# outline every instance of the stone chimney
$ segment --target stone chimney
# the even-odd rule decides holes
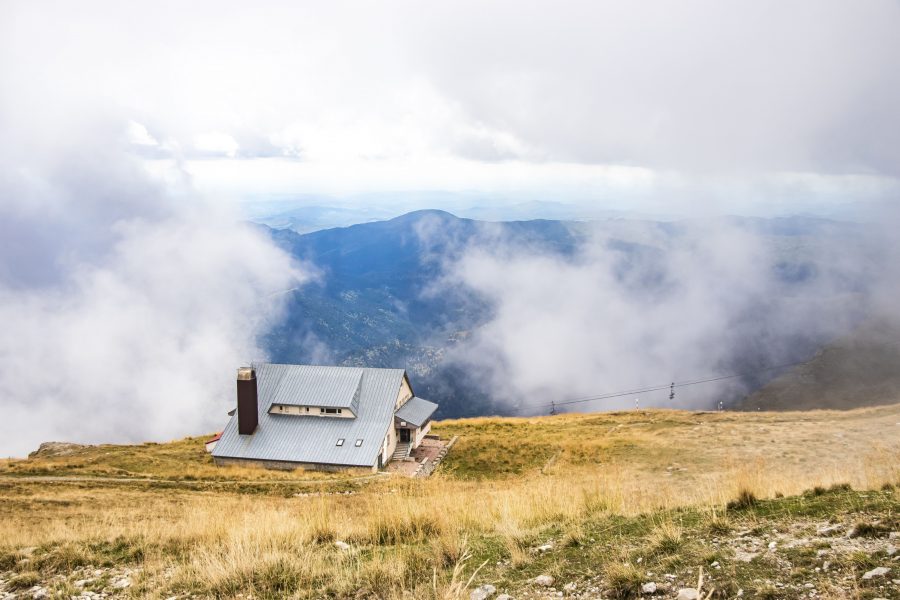
[[[250,435],[254,433],[258,425],[258,400],[257,383],[255,371],[252,367],[243,367],[238,369],[237,378],[237,404],[238,432],[242,435]]]

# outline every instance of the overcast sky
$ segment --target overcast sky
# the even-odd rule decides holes
[[[271,194],[346,195],[377,191],[464,190],[527,198],[598,204],[618,209],[687,211],[698,202],[733,212],[828,211],[897,195],[900,159],[900,3],[890,0],[611,2],[252,2],[4,2],[0,6],[0,86],[5,116],[14,124],[37,106],[52,117],[40,134],[51,139],[87,113],[117,118],[134,152],[158,176],[188,173],[195,190],[228,200]]]

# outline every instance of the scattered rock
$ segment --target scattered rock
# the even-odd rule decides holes
[[[884,567],[877,567],[865,573],[862,577],[863,580],[870,580],[877,577],[883,577],[889,573],[891,569]]]
[[[514,598],[513,597],[509,595],[504,593],[505,594],[501,594],[496,597],[496,600],[514,600]]]
[[[35,586],[29,590],[34,600],[42,600],[49,597],[47,589],[40,586]]]
[[[699,600],[699,591],[694,588],[683,588],[679,590],[676,600]]]
[[[574,592],[577,588],[577,584],[574,582],[570,582],[563,587],[563,590],[567,592]]]
[[[28,459],[35,458],[65,456],[73,454],[87,447],[86,445],[63,442],[45,442],[40,444],[39,448],[28,455]]]
[[[649,582],[642,585],[642,592],[648,594],[654,594],[657,590],[657,584],[654,582]]]
[[[821,536],[830,536],[835,535],[839,533],[843,530],[843,525],[838,524],[824,527],[817,529],[817,534]]]
[[[545,575],[540,575],[536,577],[532,580],[534,584],[539,586],[548,587],[552,586],[555,580],[552,576],[544,574]]]
[[[130,587],[132,584],[131,580],[127,577],[123,577],[113,582],[112,587],[118,589],[124,589]]]
[[[496,593],[496,587],[490,584],[484,584],[473,590],[470,594],[470,600],[486,600],[492,596]]]
[[[544,553],[552,550],[554,546],[552,542],[549,542],[549,543],[541,545],[536,548],[536,551],[540,553]]]
[[[334,545],[341,550],[346,551],[351,549],[351,546],[345,542],[340,540],[334,541]]]
[[[735,559],[741,562],[749,563],[760,554],[756,552],[747,552],[739,549],[735,549],[734,553],[735,555]]]

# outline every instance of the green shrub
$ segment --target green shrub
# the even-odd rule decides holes
[[[29,571],[27,572],[23,572],[12,577],[7,583],[8,590],[16,590],[27,589],[39,584],[41,580],[40,574],[33,571]]]
[[[618,562],[607,565],[605,571],[606,579],[608,583],[610,595],[614,598],[631,598],[639,596],[641,591],[641,587],[644,581],[644,574],[642,570],[627,562]]]

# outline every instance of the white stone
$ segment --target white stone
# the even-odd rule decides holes
[[[123,589],[127,588],[131,586],[131,582],[129,578],[123,576],[123,578],[116,580],[112,585],[113,588],[119,589]]]
[[[654,582],[649,582],[642,585],[642,592],[644,593],[651,594],[657,592],[657,584]]]
[[[470,594],[470,600],[486,600],[492,596],[496,593],[496,587],[490,584],[484,584],[473,590]]]
[[[861,578],[865,580],[870,580],[876,577],[882,577],[886,575],[890,572],[890,569],[885,567],[877,567],[865,573]]]
[[[540,586],[547,587],[552,586],[555,580],[552,576],[548,575],[539,575],[533,579],[533,583]]]
[[[351,546],[345,542],[340,540],[334,541],[334,545],[341,550],[346,551],[351,549]]]
[[[829,536],[839,532],[843,529],[843,526],[839,524],[828,526],[817,529],[817,534],[823,536]]]
[[[513,597],[509,595],[504,593],[505,594],[501,594],[496,597],[496,600],[514,600],[514,598]]]
[[[563,590],[567,592],[574,592],[577,588],[577,584],[573,582],[570,582],[563,587]]]
[[[553,549],[554,546],[552,542],[550,543],[544,544],[536,548],[536,551],[542,553],[547,552]]]
[[[693,588],[683,588],[679,590],[676,600],[699,600],[699,593],[697,589]]]
[[[774,550],[777,546],[777,542],[773,541],[768,544],[768,547],[770,550]]]

